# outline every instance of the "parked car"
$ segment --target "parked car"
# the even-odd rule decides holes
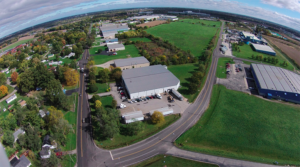
[[[138,102],[135,100],[134,100],[130,100],[134,103]]]
[[[120,106],[121,110],[122,109],[127,107],[125,104],[121,103]]]
[[[147,101],[147,98],[143,98],[142,100]]]
[[[123,87],[118,87],[117,90],[120,91],[118,90],[123,90]]]
[[[138,101],[136,102],[138,102],[142,101],[138,98],[134,100]]]
[[[158,99],[162,99],[161,95],[160,94],[156,94],[156,96]]]
[[[129,100],[128,103],[132,103],[130,104],[135,103],[133,101]]]
[[[124,92],[121,92],[121,95],[125,95]]]
[[[82,123],[85,123],[85,118],[83,118],[82,121]]]
[[[147,96],[146,99],[148,100],[152,99],[151,98]]]

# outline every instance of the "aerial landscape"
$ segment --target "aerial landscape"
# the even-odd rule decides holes
[[[116,0],[98,1],[90,0],[37,2],[33,0],[23,1],[2,0],[3,8],[0,16],[0,167],[7,167],[145,167],[255,167],[300,166],[300,8],[300,2],[296,0],[254,0],[250,2],[239,0],[220,1],[216,0],[182,1],[128,1]]]

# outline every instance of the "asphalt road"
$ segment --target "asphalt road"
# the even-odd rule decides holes
[[[220,52],[218,47],[213,52],[212,62],[205,85],[194,103],[190,105],[182,115],[180,119],[162,131],[146,139],[135,144],[125,147],[113,150],[106,150],[98,148],[94,143],[92,139],[91,129],[88,123],[82,123],[82,118],[89,118],[90,111],[88,107],[87,95],[85,92],[86,87],[84,81],[83,74],[80,75],[80,92],[82,96],[80,97],[79,102],[77,143],[77,167],[98,167],[103,166],[107,167],[122,166],[128,166],[145,160],[159,154],[165,154],[174,147],[173,142],[183,133],[195,124],[199,119],[207,108],[209,103],[213,86],[216,82],[216,78],[215,75],[217,66],[218,58],[223,57]],[[212,157],[209,162],[217,164],[221,166],[236,166],[237,160],[226,158],[226,164],[221,161],[216,161],[221,157],[213,156],[209,156]],[[85,51],[83,58],[80,62],[80,67],[85,67],[86,59],[89,55],[88,51]],[[245,165],[242,166],[251,166],[252,162],[242,161]],[[220,37],[217,46],[221,45],[221,39]],[[257,164],[257,166],[263,166],[264,164]],[[223,25],[220,32],[222,34]],[[196,156],[195,160],[197,160]]]

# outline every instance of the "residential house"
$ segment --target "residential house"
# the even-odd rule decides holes
[[[13,133],[14,138],[14,142],[16,142],[18,138],[18,137],[21,133],[22,135],[25,134],[25,130],[24,132],[20,127],[18,130]]]

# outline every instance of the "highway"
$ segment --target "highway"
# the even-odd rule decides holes
[[[86,83],[84,81],[84,76],[81,72],[80,79],[80,92],[82,96],[79,99],[77,133],[77,167],[101,167],[128,166],[145,160],[159,154],[165,154],[174,147],[173,142],[183,133],[195,124],[199,119],[207,108],[209,104],[210,99],[213,86],[216,82],[216,78],[215,75],[217,67],[218,58],[223,57],[218,49],[223,39],[219,38],[217,46],[213,53],[212,61],[205,85],[194,103],[190,105],[182,115],[180,119],[165,129],[158,133],[144,140],[129,146],[113,150],[106,150],[98,148],[94,143],[92,139],[91,127],[90,127],[89,123],[82,123],[82,118],[89,118],[90,109],[89,108],[87,95],[85,91],[86,87]],[[239,160],[235,160],[227,158],[222,158],[227,160],[226,163],[219,161],[217,156],[209,156],[212,157],[208,162],[214,163],[223,166],[234,166]],[[80,67],[84,67],[89,55],[88,51],[84,51],[83,59],[80,62]],[[253,166],[253,162],[242,161],[245,165],[242,166]],[[255,166],[263,166],[266,164],[261,164],[255,163]],[[223,31],[223,24],[220,33],[220,35]]]

